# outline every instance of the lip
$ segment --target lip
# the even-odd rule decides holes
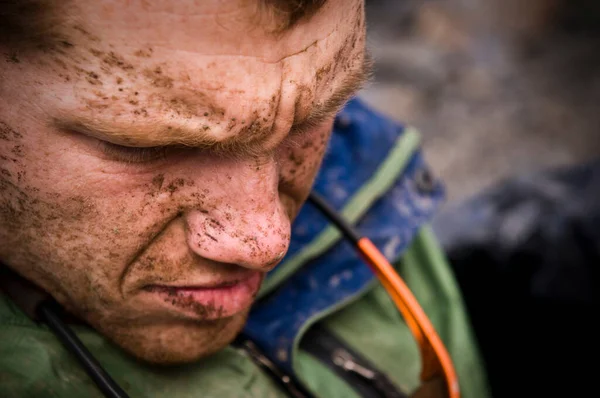
[[[214,320],[230,317],[250,307],[259,289],[262,279],[262,273],[254,272],[245,278],[228,281],[224,281],[197,286],[180,286],[152,285],[146,286],[144,290],[151,298],[159,301],[160,305],[168,307],[196,319],[205,320]]]

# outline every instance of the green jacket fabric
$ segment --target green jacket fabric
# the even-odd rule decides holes
[[[90,328],[73,325],[74,330],[91,352],[131,397],[288,397],[282,390],[240,350],[228,347],[217,354],[191,365],[168,368],[147,365],[135,361]],[[76,361],[47,327],[33,322],[16,307],[7,297],[0,296],[0,397],[102,397],[100,392]],[[430,318],[453,358],[464,398],[484,398],[488,396],[485,375],[461,300],[460,295],[450,270],[429,228],[424,226],[398,265],[398,269]],[[322,325],[389,376],[402,391],[411,392],[419,385],[418,378],[421,366],[417,346],[402,318],[379,283],[375,282],[351,302],[344,303],[319,321]],[[316,396],[325,398],[346,398],[359,397],[352,387],[309,354],[297,348],[293,362],[297,376]]]

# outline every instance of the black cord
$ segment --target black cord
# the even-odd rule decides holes
[[[111,377],[102,367],[73,332],[60,318],[58,314],[59,309],[58,304],[53,301],[48,300],[41,303],[37,308],[38,317],[47,324],[67,349],[75,356],[89,376],[96,384],[105,396],[109,398],[130,398],[127,394]]]
[[[312,204],[326,216],[340,231],[343,235],[355,245],[358,243],[361,238],[359,234],[349,223],[344,220],[340,214],[336,211],[319,195],[314,192],[309,193],[308,201]]]

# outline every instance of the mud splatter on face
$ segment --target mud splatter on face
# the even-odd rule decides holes
[[[144,76],[146,77],[152,86],[159,88],[173,88],[173,78],[163,74],[162,67],[160,66],[155,66],[157,67],[146,69],[143,72]]]
[[[158,190],[159,190],[162,188],[164,180],[164,175],[162,174],[158,174],[152,179],[152,183],[154,187]]]
[[[0,259],[47,291],[76,316],[82,318],[133,355],[150,362],[190,362],[224,347],[244,325],[247,309],[222,319],[209,320],[225,311],[223,304],[201,305],[175,290],[168,294],[171,304],[149,298],[149,287],[219,283],[269,271],[285,256],[290,238],[290,224],[308,194],[327,145],[332,117],[294,136],[288,131],[298,110],[308,112],[313,104],[324,101],[361,57],[360,44],[363,32],[356,33],[357,19],[345,5],[315,20],[318,24],[306,34],[276,46],[270,40],[236,35],[234,40],[219,30],[219,40],[204,41],[219,27],[199,26],[178,15],[178,37],[171,36],[173,21],[168,12],[152,13],[131,3],[117,15],[103,15],[96,2],[81,1],[82,25],[68,26],[64,43],[37,53],[8,55],[0,71],[0,178]],[[164,150],[165,156],[134,162],[118,160],[140,148]],[[85,15],[96,15],[93,29],[87,27]],[[199,144],[195,137],[209,138],[214,145]],[[104,141],[109,141],[112,149],[123,156],[111,156]],[[236,138],[237,146],[216,145]],[[284,54],[273,54],[273,48],[290,49]],[[323,31],[332,32],[324,37],[314,36]],[[112,23],[112,18],[126,18],[119,23]],[[247,48],[251,55],[239,51]]]

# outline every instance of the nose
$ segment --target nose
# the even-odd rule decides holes
[[[262,165],[240,163],[221,168],[211,177],[214,184],[213,188],[205,189],[211,183],[205,179],[203,188],[205,192],[210,191],[203,203],[189,210],[185,215],[188,232],[187,240],[191,250],[201,257],[217,262],[238,265],[246,268],[267,271],[273,268],[284,256],[288,249],[290,238],[290,221],[278,193],[278,175],[274,160]]]

